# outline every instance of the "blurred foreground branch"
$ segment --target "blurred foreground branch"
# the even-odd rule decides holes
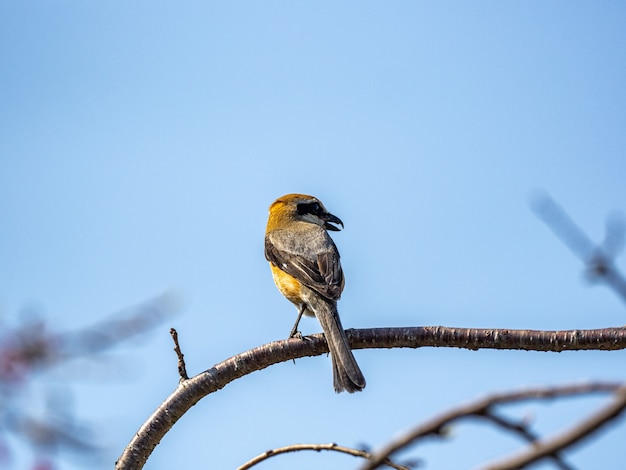
[[[532,208],[537,215],[558,237],[575,255],[585,263],[588,277],[591,281],[604,281],[626,303],[626,280],[616,267],[614,261],[624,247],[626,228],[623,216],[615,214],[607,219],[605,237],[601,245],[595,245],[576,223],[570,217],[562,207],[546,194],[536,196],[532,203]]]
[[[77,422],[68,406],[71,401],[71,394],[68,389],[55,398],[44,382],[45,410],[34,412],[33,400],[37,394],[28,392],[34,386],[37,374],[77,359],[96,361],[101,353],[111,350],[122,343],[145,333],[172,315],[178,309],[171,296],[164,295],[113,315],[89,327],[71,332],[56,332],[40,316],[29,318],[16,326],[3,324],[0,336],[0,446],[5,454],[10,453],[8,441],[2,433],[9,431],[31,447],[36,461],[33,468],[52,468],[51,458],[47,454],[61,450],[69,450],[90,456],[91,460],[102,450],[95,443],[90,427]]]
[[[428,436],[444,437],[449,426],[456,421],[471,418],[485,419],[509,431],[513,430],[530,442],[528,448],[518,454],[503,459],[485,466],[482,470],[511,470],[523,468],[532,463],[548,458],[552,458],[560,468],[569,468],[560,458],[559,452],[588,437],[594,432],[621,415],[626,408],[626,385],[617,383],[591,383],[576,385],[534,388],[526,390],[491,395],[471,403],[450,410],[418,426],[389,443],[373,455],[361,470],[372,470],[383,465],[386,459],[391,458],[394,454]],[[578,424],[550,438],[541,440],[533,436],[525,423],[518,423],[513,429],[507,424],[502,427],[500,417],[493,411],[496,406],[531,400],[545,400],[577,395],[589,395],[598,393],[612,394],[614,398],[610,403]]]

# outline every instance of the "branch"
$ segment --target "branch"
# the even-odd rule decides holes
[[[510,470],[522,468],[526,465],[546,457],[557,455],[559,451],[587,436],[604,424],[616,417],[626,408],[626,386],[618,383],[592,383],[588,384],[541,388],[491,395],[466,405],[455,408],[416,427],[412,430],[386,445],[380,451],[376,452],[361,470],[372,470],[379,467],[384,460],[422,438],[432,435],[443,435],[446,429],[452,422],[471,417],[482,417],[487,414],[491,413],[491,408],[497,405],[533,399],[551,399],[559,397],[597,393],[614,393],[616,398],[611,404],[575,427],[560,436],[544,441],[535,442],[530,447],[528,451],[496,464],[486,467],[485,470]]]
[[[570,447],[581,440],[590,436],[593,432],[621,415],[626,408],[626,387],[622,386],[619,390],[616,390],[614,400],[605,407],[596,413],[592,415],[572,428],[550,438],[536,443],[518,454],[505,458],[500,461],[485,466],[483,470],[513,470],[518,469],[556,453],[561,450]]]
[[[624,245],[626,232],[623,217],[615,215],[607,220],[605,239],[601,245],[595,245],[583,231],[557,203],[547,195],[543,194],[536,197],[531,204],[534,211],[542,220],[573,253],[586,264],[587,274],[591,280],[601,280],[626,302],[626,280],[615,266],[614,259],[622,249]]]
[[[530,443],[533,444],[539,440],[539,436],[531,431],[528,424],[524,422],[514,422],[496,414],[492,411],[490,409],[484,418],[496,425],[516,434]],[[546,456],[551,458],[555,466],[561,470],[572,470],[572,468],[564,462],[559,454],[557,452]]]
[[[547,331],[492,329],[452,328],[439,326],[433,327],[378,328],[345,331],[353,349],[441,347],[455,347],[476,350],[482,348],[545,351],[560,352],[566,350],[611,350],[626,349],[626,328],[612,328],[593,330]],[[219,390],[238,378],[278,363],[308,356],[315,356],[328,353],[327,343],[321,333],[300,339],[294,338],[268,343],[228,359],[178,385],[172,394],[161,404],[141,427],[129,443],[116,463],[116,470],[140,470],[158,443],[185,412],[205,396]]]
[[[275,449],[269,450],[245,463],[236,470],[248,470],[259,463],[272,457],[280,454],[307,450],[320,451],[324,450],[341,452],[350,455],[367,459],[372,455],[365,451],[337,445],[334,442],[329,444],[295,444]],[[387,459],[382,463],[397,470],[409,470],[409,467],[395,464]]]

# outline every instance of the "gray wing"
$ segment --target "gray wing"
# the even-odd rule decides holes
[[[334,243],[324,229],[315,227],[310,230],[299,232],[294,237],[293,232],[275,231],[267,235],[265,239],[265,258],[277,267],[298,280],[303,284],[331,300],[339,300],[343,288],[344,280],[338,251]]]

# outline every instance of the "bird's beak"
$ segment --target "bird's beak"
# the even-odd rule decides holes
[[[331,224],[339,224],[343,229],[344,225],[343,222],[337,217],[332,214],[327,212],[321,216],[321,219],[324,220],[324,228],[331,231],[338,231],[342,230],[338,227]]]

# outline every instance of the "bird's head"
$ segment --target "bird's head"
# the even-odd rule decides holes
[[[332,224],[339,224],[343,229],[343,223],[339,218],[327,211],[321,201],[312,196],[300,194],[288,194],[277,199],[270,207],[270,217],[274,214],[283,213],[294,219],[311,223],[321,226],[327,230],[336,231],[342,230],[338,226]]]

